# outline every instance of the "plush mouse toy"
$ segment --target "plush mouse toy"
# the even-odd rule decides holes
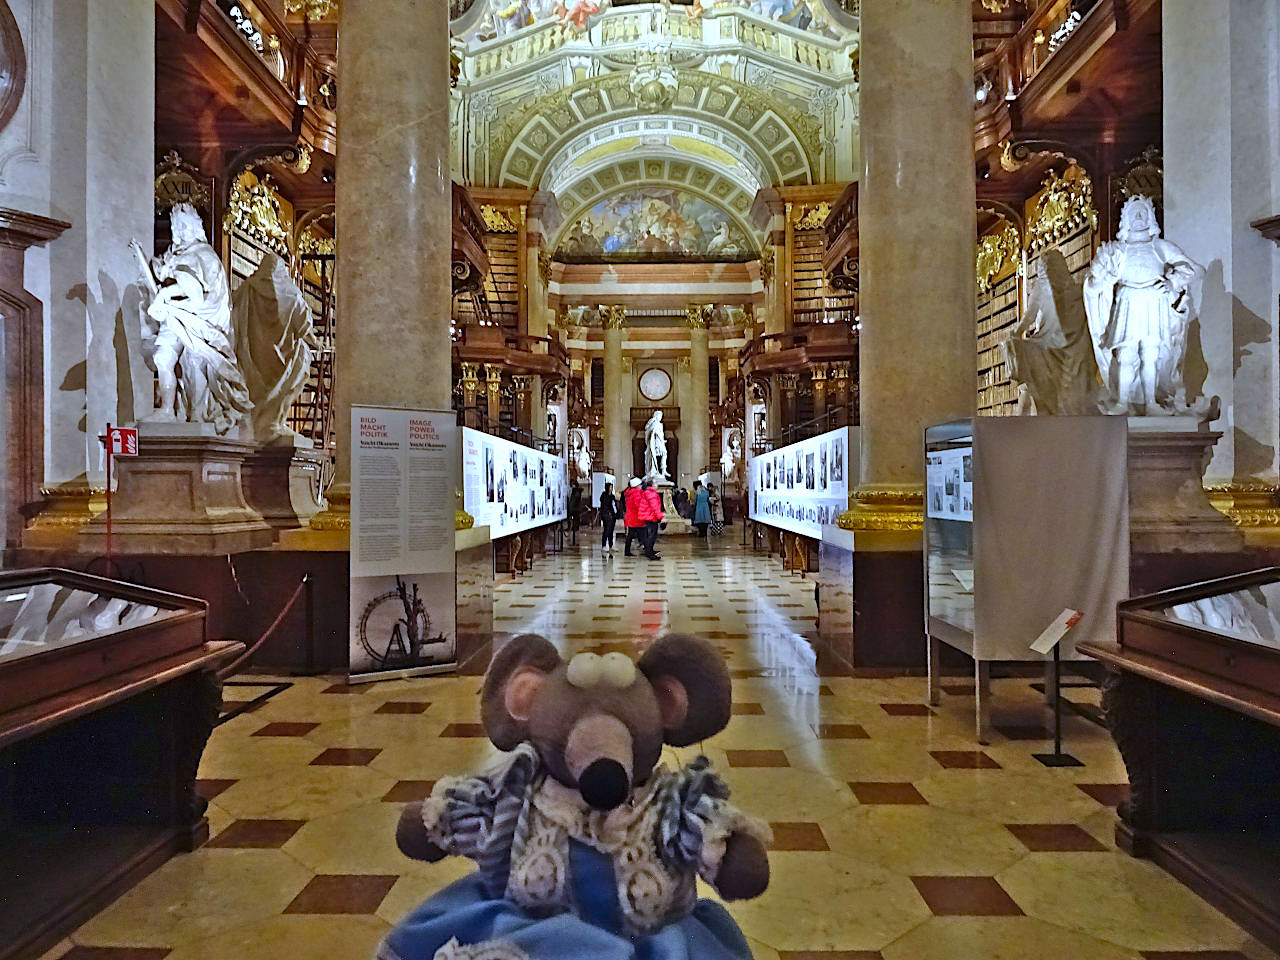
[[[689,636],[669,635],[652,644],[637,663],[621,653],[575,655],[567,664],[545,638],[527,634],[510,640],[493,659],[482,689],[482,720],[492,742],[510,755],[490,774],[441,780],[428,800],[405,807],[396,838],[405,855],[432,863],[452,854],[474,859],[479,869],[430,898],[392,931],[380,950],[379,960],[693,960],[745,960],[752,957],[746,940],[722,906],[696,897],[695,879],[700,875],[727,900],[756,897],[768,886],[767,826],[727,804],[728,790],[702,757],[677,772],[658,765],[663,745],[687,746],[723,730],[731,714],[731,682],[723,659],[709,643]]]

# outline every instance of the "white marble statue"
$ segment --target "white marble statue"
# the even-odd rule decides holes
[[[727,485],[740,481],[738,471],[742,461],[742,430],[738,427],[733,427],[726,432],[721,462],[723,484]]]
[[[289,410],[301,392],[310,374],[313,354],[321,346],[313,331],[311,311],[301,291],[291,278],[284,262],[274,254],[267,253],[253,274],[240,285],[233,296],[232,310],[236,352],[253,403],[252,424],[254,441],[266,445],[292,445],[299,437],[286,423]]]
[[[163,255],[148,262],[137,239],[130,244],[137,256],[150,297],[143,326],[143,339],[149,361],[157,372],[160,404],[157,410],[146,419],[154,421],[181,421],[212,424],[219,435],[234,429],[253,407],[232,343],[230,299],[226,274],[220,259],[205,237],[203,225],[195,209],[187,203],[174,206],[170,214],[172,245]]]
[[[1166,415],[1188,411],[1182,378],[1192,307],[1189,287],[1202,269],[1174,244],[1161,238],[1152,200],[1139,194],[1127,200],[1122,210],[1117,239],[1101,246],[1084,280],[1084,300],[1098,368],[1108,399],[1108,412],[1144,415]]]
[[[1057,416],[1080,416],[1100,413],[1098,372],[1083,303],[1081,285],[1072,276],[1063,254],[1051,247],[1038,258],[1028,285],[1028,297],[1022,320],[1002,346],[1009,378],[1025,388],[1018,413]]]
[[[662,411],[656,408],[645,426],[645,465],[647,478],[662,479],[669,479],[667,468],[667,449],[662,421]]]
[[[570,430],[569,451],[569,461],[576,479],[589,484],[591,480],[593,456],[590,449],[589,436],[585,428],[574,428]]]

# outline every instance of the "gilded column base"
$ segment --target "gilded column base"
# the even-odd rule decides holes
[[[924,516],[924,497],[922,488],[911,486],[888,486],[866,485],[858,488],[850,495],[850,509],[838,517],[837,524],[841,529],[856,531],[869,531],[915,533],[923,530]]]
[[[312,530],[323,531],[351,531],[351,492],[349,484],[334,484],[326,492],[327,507],[310,518],[309,525]]]
[[[349,483],[331,485],[325,492],[327,507],[311,517],[307,525],[297,529],[280,531],[276,545],[277,549],[296,551],[346,551],[350,549],[351,515],[351,493]]]
[[[1280,486],[1260,481],[1235,481],[1237,482],[1206,484],[1206,491],[1213,506],[1226,515],[1238,526],[1250,528],[1263,527],[1280,527]]]
[[[32,548],[53,549],[74,548],[79,530],[106,509],[105,489],[92,487],[85,481],[75,481],[41,489],[42,504],[23,533],[23,546]]]

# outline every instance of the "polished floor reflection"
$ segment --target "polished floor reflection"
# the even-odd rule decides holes
[[[538,563],[534,571],[497,589],[496,631],[539,631],[570,651],[627,650],[672,629],[703,634],[724,649],[735,679],[734,717],[728,729],[702,746],[728,780],[738,804],[774,824],[773,883],[763,898],[731,907],[760,960],[1097,960],[1274,958],[1233,924],[1156,867],[1114,851],[1114,806],[1124,795],[1125,772],[1105,731],[1074,714],[1065,722],[1070,749],[1086,766],[1047,770],[1031,756],[1044,750],[1042,698],[1027,679],[995,681],[997,738],[981,749],[972,740],[972,684],[956,679],[937,708],[925,707],[923,678],[862,679],[819,667],[805,636],[814,630],[813,581],[783,573],[778,562],[743,550],[729,532],[711,547],[686,541],[665,543],[662,561],[601,557],[584,546]],[[452,677],[349,686],[332,678],[300,679],[259,707],[217,728],[199,774],[215,837],[203,850],[172,860],[49,955],[70,960],[329,960],[367,958],[390,924],[445,883],[472,868],[459,859],[432,866],[405,860],[392,840],[400,803],[425,795],[437,777],[473,769],[494,752],[479,727],[478,677]],[[231,687],[227,695],[251,698],[265,688]]]

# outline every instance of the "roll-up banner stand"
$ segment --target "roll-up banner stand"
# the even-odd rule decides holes
[[[456,415],[453,411],[353,406],[351,413],[351,513],[349,677],[351,683],[448,671],[456,666],[455,482],[457,449]]]

